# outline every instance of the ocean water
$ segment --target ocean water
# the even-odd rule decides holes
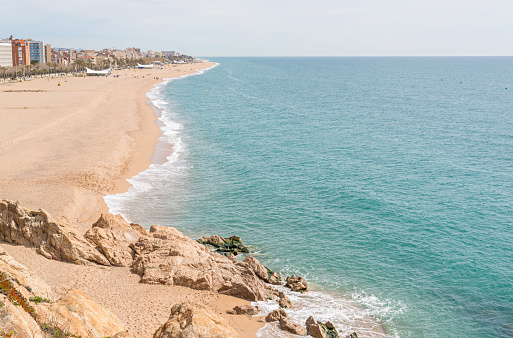
[[[111,211],[146,226],[157,224],[173,226],[196,239],[204,235],[241,236],[265,265],[285,275],[298,274],[306,277],[314,290],[304,295],[289,294],[298,305],[290,315],[302,323],[312,313],[316,319],[331,320],[344,333],[356,331],[363,337],[513,337],[513,57],[416,58],[214,58],[217,66],[200,74],[166,82],[156,87],[147,95],[159,112],[163,134],[152,167],[130,180],[134,185],[127,193],[105,197]],[[258,333],[263,338],[283,335],[271,324]],[[260,303],[265,312],[277,305]],[[385,326],[387,333],[380,333],[378,324]]]

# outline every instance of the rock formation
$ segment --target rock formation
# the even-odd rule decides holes
[[[131,266],[133,259],[133,250],[128,246],[132,243],[136,241],[142,236],[147,235],[146,230],[139,225],[134,223],[130,224],[123,219],[121,215],[102,214],[98,220],[93,224],[91,229],[86,232],[85,236],[88,240],[96,245],[98,250],[106,257],[111,265],[116,266]]]
[[[298,324],[293,322],[288,318],[282,318],[280,321],[280,328],[285,331],[298,335],[305,335],[307,334],[307,330],[302,326]]]
[[[288,298],[284,292],[280,291],[278,295],[279,299],[278,302],[280,307],[283,308],[291,308],[293,307],[292,303],[289,298]]]
[[[145,283],[158,283],[184,286],[200,290],[208,290],[254,301],[267,299],[269,294],[269,287],[265,285],[264,281],[256,275],[251,265],[247,262],[235,262],[220,254],[210,251],[204,246],[184,235],[176,229],[168,227],[153,225],[148,236],[141,236],[138,241],[130,245],[135,253],[133,267],[134,272],[141,275],[141,281]]]
[[[228,314],[243,315],[254,315],[258,314],[259,311],[257,307],[250,305],[244,305],[240,306],[235,306],[232,310],[228,310],[227,312]]]
[[[272,311],[266,316],[265,321],[268,322],[272,322],[279,321],[284,318],[287,318],[288,316],[286,312],[282,309],[277,309]]]
[[[314,320],[314,319],[311,315],[306,321],[306,325],[308,333],[312,336],[316,338],[338,338],[339,335],[336,329],[331,322],[322,323]]]
[[[12,337],[29,337],[42,338],[58,332],[62,335],[71,334],[84,337],[97,338],[116,335],[121,332],[128,338],[125,327],[118,318],[109,311],[102,308],[78,290],[72,290],[64,297],[54,302],[55,296],[48,285],[8,255],[0,247],[0,333],[8,334],[13,333]]]
[[[226,320],[208,311],[204,306],[187,303],[175,304],[172,308],[169,320],[158,329],[153,336],[153,338],[187,338],[191,337],[198,338],[232,338],[239,337],[235,330],[229,326]]]
[[[215,251],[225,254],[231,254],[234,256],[241,252],[244,253],[249,253],[249,249],[242,243],[241,238],[236,236],[232,236],[227,239],[216,235],[208,237],[203,237],[197,241],[202,244],[209,245],[215,248]]]
[[[308,291],[308,285],[305,279],[302,277],[296,275],[292,275],[292,276],[287,278],[285,286],[290,288],[293,291],[304,293]]]
[[[37,309],[38,320],[45,325],[63,328],[69,333],[73,335],[85,337],[105,337],[112,336],[120,332],[125,332],[126,330],[123,323],[110,311],[102,308],[78,289],[73,289],[55,303],[40,303]]]
[[[56,222],[45,210],[33,211],[20,207],[17,203],[5,200],[0,201],[0,241],[17,244],[36,247],[37,252],[49,259],[68,261],[77,264],[86,264],[89,262],[95,262],[104,265],[110,265],[109,261],[90,243],[80,236],[67,225],[62,223]]]

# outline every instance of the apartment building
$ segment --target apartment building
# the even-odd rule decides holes
[[[36,61],[40,63],[47,63],[46,58],[45,47],[44,42],[40,41],[34,41],[30,39],[26,40],[29,45],[30,51],[30,61]]]
[[[0,67],[12,67],[13,65],[12,52],[13,54],[11,40],[0,40]]]
[[[30,65],[30,47],[26,40],[16,39],[12,41],[12,54],[13,66],[17,66]]]

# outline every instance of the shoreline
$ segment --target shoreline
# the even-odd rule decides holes
[[[148,102],[147,92],[167,79],[195,73],[211,64],[200,63],[180,65],[163,69],[124,70],[113,72],[120,77],[80,77],[36,79],[19,83],[0,85],[0,117],[3,122],[0,128],[0,198],[19,201],[22,206],[32,210],[45,209],[57,220],[64,222],[80,234],[85,233],[102,213],[109,212],[103,196],[127,191],[132,185],[126,180],[149,168],[162,132],[157,124],[158,118]],[[257,322],[257,318],[227,315],[228,306],[247,305],[249,301],[229,296],[177,287],[139,283],[139,276],[122,267],[82,266],[47,259],[37,254],[36,249],[2,242],[2,245],[14,259],[40,275],[59,296],[72,286],[78,286],[99,304],[116,313],[136,338],[150,336],[168,319],[170,307],[178,301],[185,300],[203,303],[230,323],[242,337],[254,337],[256,332],[263,324]],[[126,295],[132,300],[126,305]]]

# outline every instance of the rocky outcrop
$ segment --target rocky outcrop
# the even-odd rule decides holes
[[[280,328],[285,331],[298,335],[306,335],[307,331],[304,327],[299,324],[293,322],[288,318],[282,318],[280,321]]]
[[[42,338],[60,331],[61,337],[65,334],[74,334],[78,336],[96,338],[112,336],[120,332],[126,332],[125,328],[119,319],[109,311],[102,308],[78,290],[72,290],[66,296],[55,302],[55,296],[48,285],[15,260],[0,247],[0,328],[6,333],[14,332],[12,337],[31,337]]]
[[[338,338],[339,335],[336,329],[330,321],[323,323],[314,320],[314,319],[311,315],[306,321],[306,325],[308,333],[312,336],[316,338]]]
[[[77,264],[86,264],[89,262],[93,262],[104,265],[110,265],[109,261],[90,243],[77,234],[69,225],[55,221],[47,212],[41,209],[37,211],[33,211],[20,207],[17,203],[5,200],[0,201],[0,241],[36,247],[37,252],[49,259],[68,261]]]
[[[269,290],[262,279],[258,277],[247,262],[235,262],[224,256],[208,250],[205,246],[200,244],[173,228],[155,225],[150,228],[149,236],[141,236],[138,241],[129,246],[135,251],[134,262],[132,266],[134,271],[141,276],[141,282],[148,283],[158,283],[184,286],[200,290],[208,290],[254,301],[268,299]]]
[[[40,303],[36,309],[39,322],[50,328],[56,327],[72,335],[94,338],[108,337],[124,331],[125,333],[126,329],[118,317],[108,310],[102,308],[78,289],[72,289],[62,298],[54,303]]]
[[[252,256],[248,256],[248,257],[242,261],[247,264],[259,278],[268,283],[277,285],[281,285],[283,281],[283,277],[271,270],[262,265],[259,261]]]
[[[133,250],[129,247],[131,243],[135,242],[142,236],[148,235],[146,230],[139,225],[132,223],[130,224],[123,219],[121,215],[102,214],[98,220],[93,224],[91,229],[86,232],[85,236],[88,240],[96,245],[98,250],[106,257],[111,265],[116,266],[131,266],[133,259]]]
[[[308,285],[305,279],[302,277],[296,275],[292,275],[292,276],[287,278],[285,286],[290,288],[293,291],[304,293],[308,291]]]
[[[284,318],[287,318],[288,316],[286,312],[282,309],[277,309],[272,311],[266,316],[265,321],[268,322],[272,322],[279,321]]]
[[[228,314],[243,315],[254,315],[258,314],[259,311],[257,307],[250,305],[243,305],[239,306],[235,306],[232,310],[228,310],[227,312]]]
[[[217,252],[227,255],[229,254],[235,256],[239,253],[249,253],[249,249],[242,243],[241,238],[236,236],[232,236],[227,239],[216,235],[208,237],[203,237],[198,240],[199,243],[212,246],[215,250]]]
[[[0,271],[4,272],[14,280],[15,280],[20,287],[18,289],[27,300],[31,297],[39,297],[47,299],[53,299],[53,293],[48,285],[41,279],[28,270],[26,267],[19,263],[10,256],[7,253],[4,249],[0,247]]]
[[[8,334],[12,332],[12,337],[43,338],[44,334],[39,325],[32,316],[28,313],[20,306],[16,306],[8,300],[6,296],[0,294],[0,337],[4,337],[4,334]]]
[[[280,291],[278,295],[279,299],[278,302],[280,307],[283,308],[291,308],[293,307],[292,303],[289,298],[288,298],[284,292]]]
[[[229,326],[225,320],[209,311],[203,306],[195,304],[185,303],[175,304],[172,308],[169,320],[158,329],[153,336],[153,338],[187,338],[191,337],[198,338],[232,338],[239,337],[235,330]]]

